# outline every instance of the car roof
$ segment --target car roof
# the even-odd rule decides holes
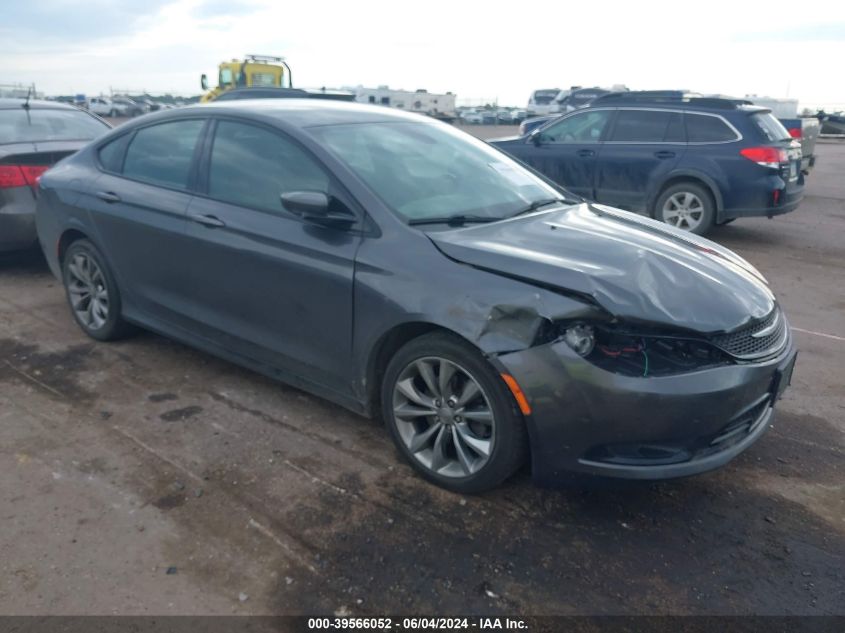
[[[43,100],[39,99],[29,99],[29,108],[48,109],[55,109],[78,110],[75,106],[56,101]],[[21,98],[0,98],[0,109],[9,109],[22,108],[27,99]]]
[[[683,91],[660,90],[652,91],[611,92],[601,95],[591,102],[588,107],[595,109],[611,107],[630,108],[654,108],[711,112],[722,114],[729,112],[736,112],[745,114],[770,111],[770,109],[760,106],[755,106],[746,100],[721,96],[702,95],[695,93],[687,93]]]
[[[436,121],[424,115],[406,112],[384,106],[330,100],[289,98],[291,99],[249,99],[214,102],[182,108],[179,113],[191,112],[195,113],[213,110],[223,113],[240,114],[251,113],[265,117],[275,118],[294,127],[305,127],[351,123],[386,122],[426,122],[435,123]]]

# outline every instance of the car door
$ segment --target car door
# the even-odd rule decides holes
[[[193,311],[198,332],[251,359],[278,368],[292,376],[347,394],[351,388],[351,347],[354,258],[361,239],[359,226],[320,226],[291,213],[282,206],[279,194],[292,191],[319,191],[329,194],[332,205],[349,210],[354,204],[318,161],[297,142],[273,129],[238,120],[221,119],[216,122],[213,139],[208,145],[204,162],[204,194],[193,199],[188,212],[190,244],[187,255],[191,262]]]
[[[531,135],[517,156],[525,162],[574,193],[589,199],[594,199],[595,164],[601,148],[604,133],[613,113],[612,109],[598,109],[578,112],[563,118]]]
[[[206,119],[192,118],[165,122],[140,128],[111,141],[98,149],[98,159],[103,172],[93,185],[86,204],[98,233],[99,240],[118,278],[129,309],[137,308],[153,318],[175,323],[183,322],[185,314],[184,294],[186,290],[183,255],[186,238],[186,212],[190,199],[194,168]]]
[[[646,211],[650,192],[654,191],[657,183],[663,182],[680,160],[685,150],[685,140],[682,113],[665,110],[638,108],[619,108],[596,164],[596,201],[634,211]]]

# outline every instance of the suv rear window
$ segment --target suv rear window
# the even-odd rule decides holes
[[[751,119],[762,133],[764,137],[767,141],[773,142],[785,140],[791,140],[789,133],[777,118],[770,112],[751,114]]]
[[[107,124],[85,112],[73,109],[31,108],[27,110],[21,107],[0,110],[0,144],[31,142],[91,140],[97,138],[111,129]]]
[[[737,135],[721,118],[702,114],[686,113],[686,122],[687,136],[688,142],[694,143],[723,142],[737,140]]]

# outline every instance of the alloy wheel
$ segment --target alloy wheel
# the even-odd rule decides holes
[[[101,269],[94,258],[83,252],[78,252],[73,254],[72,258],[67,267],[68,275],[68,291],[72,307],[77,318],[84,326],[91,330],[97,330],[103,327],[108,319],[109,311],[109,298],[105,278]]]
[[[680,229],[691,231],[695,230],[701,223],[705,212],[705,208],[701,199],[693,193],[687,192],[679,192],[670,196],[663,205],[662,213],[663,221],[670,225]]]
[[[414,360],[403,369],[395,383],[393,393],[393,413],[398,434],[412,457],[429,470],[442,476],[457,478],[467,477],[478,472],[489,460],[495,440],[495,417],[487,395],[477,380],[464,368],[452,361],[432,356]]]

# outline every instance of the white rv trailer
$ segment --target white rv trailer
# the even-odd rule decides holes
[[[345,88],[356,95],[355,100],[360,103],[376,104],[428,115],[438,119],[452,122],[456,117],[455,95],[450,92],[443,94],[430,93],[423,89],[412,91],[390,89],[387,85],[376,88],[366,88],[362,86],[352,88]]]

